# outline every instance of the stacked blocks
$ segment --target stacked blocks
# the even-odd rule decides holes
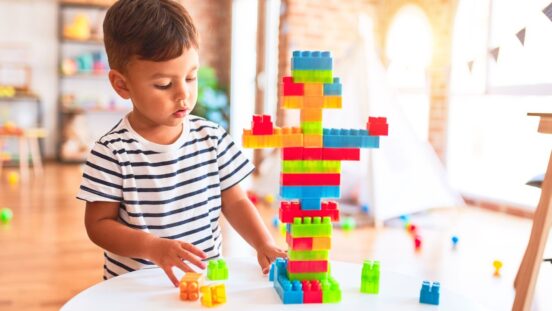
[[[217,284],[215,285],[201,286],[200,290],[202,294],[201,301],[202,306],[211,307],[226,303],[227,298],[226,293],[225,284]]]
[[[207,278],[210,280],[227,280],[228,278],[228,267],[226,263],[223,259],[218,259],[216,260],[212,260],[208,262],[207,271]]]
[[[366,260],[363,264],[361,279],[361,292],[371,294],[379,294],[380,269],[380,265],[379,261],[370,261]]]
[[[198,273],[187,272],[183,277],[180,282],[179,286],[180,292],[180,300],[187,300],[194,301],[199,299],[199,292],[202,280],[202,274]]]
[[[420,297],[419,302],[422,303],[426,304],[439,305],[440,291],[440,283],[438,282],[433,282],[432,284],[428,281],[423,281],[422,287],[420,293]]]
[[[283,108],[300,110],[300,127],[282,128],[274,127],[268,116],[253,116],[252,130],[244,130],[243,146],[247,148],[282,148],[282,171],[280,177],[280,197],[285,200],[280,202],[279,219],[284,224],[289,260],[277,259],[271,267],[270,278],[274,283],[274,287],[284,304],[319,303],[335,303],[341,301],[341,290],[337,281],[332,278],[328,258],[331,247],[332,223],[340,220],[338,205],[327,198],[340,198],[341,161],[360,161],[360,148],[378,148],[380,136],[386,136],[388,127],[386,118],[369,118],[365,129],[323,129],[323,109],[340,109],[342,105],[342,85],[340,79],[333,76],[333,62],[330,52],[322,51],[294,51],[291,61],[292,76],[282,78],[282,104]],[[378,284],[368,290],[377,292]],[[369,274],[367,279],[374,280],[373,276]]]

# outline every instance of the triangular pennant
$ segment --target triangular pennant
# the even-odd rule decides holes
[[[522,45],[523,47],[524,45],[526,30],[526,29],[524,26],[524,28],[517,32],[516,35],[518,39]]]
[[[542,12],[552,21],[552,3],[551,3],[546,7],[544,8]]]
[[[474,60],[472,60],[468,62],[467,65],[470,73],[471,73],[473,68]]]
[[[496,48],[491,49],[489,52],[495,61],[496,63],[498,60],[498,59],[500,47],[496,47]]]

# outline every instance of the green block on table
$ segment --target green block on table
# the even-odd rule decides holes
[[[282,161],[282,172],[285,173],[341,173],[341,161],[334,161],[312,160],[297,160],[295,161]]]
[[[372,294],[379,294],[380,269],[380,265],[379,261],[375,261],[365,260],[363,264],[361,279],[361,287],[360,291],[363,293]]]
[[[296,261],[312,261],[327,260],[328,258],[329,251],[327,250],[310,250],[300,251],[288,250],[288,254],[289,260]]]
[[[326,280],[321,281],[321,285],[323,294],[323,303],[336,303],[341,301],[341,290],[339,284],[334,278],[330,277]]]
[[[289,224],[288,231],[293,238],[298,237],[326,237],[331,236],[332,232],[332,226],[330,217],[323,217],[325,218],[317,217],[305,217],[303,218],[294,218],[293,224]]]
[[[333,83],[333,70],[292,70],[293,83]]]
[[[215,259],[217,260],[212,260],[208,262],[207,269],[207,278],[210,280],[227,280],[228,278],[228,268],[226,262],[222,259]]]

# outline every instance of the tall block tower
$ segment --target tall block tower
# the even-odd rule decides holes
[[[294,51],[291,64],[292,76],[282,78],[282,104],[284,109],[299,109],[301,122],[299,127],[283,128],[274,127],[269,115],[254,115],[251,128],[243,131],[243,147],[248,148],[282,148],[282,169],[280,177],[280,204],[279,215],[280,221],[286,225],[286,239],[288,246],[288,259],[277,259],[271,269],[271,279],[277,292],[285,304],[296,303],[334,303],[341,301],[341,291],[338,282],[331,276],[328,255],[331,248],[332,222],[340,221],[338,204],[330,199],[340,198],[341,161],[360,161],[360,148],[379,148],[380,136],[388,136],[388,125],[385,117],[369,117],[365,129],[348,129],[322,128],[322,109],[340,109],[342,105],[342,86],[339,78],[333,76],[333,61],[329,51]]]

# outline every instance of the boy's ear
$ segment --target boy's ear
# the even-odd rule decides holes
[[[112,86],[119,96],[120,96],[124,99],[128,99],[130,98],[130,94],[125,77],[119,72],[117,70],[111,69],[108,74],[110,82]]]

